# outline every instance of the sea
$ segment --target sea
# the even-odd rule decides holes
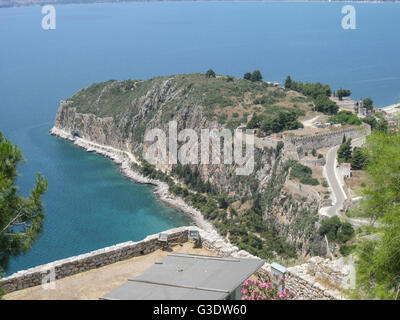
[[[211,68],[217,73],[242,77],[246,71],[260,70],[265,80],[283,82],[287,75],[298,81],[317,81],[331,85],[332,89],[347,88],[351,90],[353,99],[371,97],[377,107],[381,107],[398,102],[400,98],[400,3],[268,2],[212,1],[186,2],[162,2],[55,5],[56,15],[55,29],[42,29],[42,20],[45,16],[40,6],[0,9],[0,131],[22,150],[26,160],[18,167],[19,175],[17,182],[21,194],[27,196],[33,185],[38,171],[48,179],[48,190],[43,199],[46,217],[43,231],[30,250],[24,255],[11,259],[7,274],[46,263],[130,240],[136,241],[163,230],[193,223],[185,215],[158,202],[151,186],[133,183],[122,176],[117,166],[110,160],[96,154],[87,152],[66,141],[50,135],[60,100],[70,97],[77,91],[94,83],[114,79],[148,79],[155,76],[183,73],[205,72]],[[345,29],[342,22],[346,15],[346,4],[354,7],[354,29]]]

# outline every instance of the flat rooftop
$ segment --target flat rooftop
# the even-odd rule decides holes
[[[169,251],[161,249],[145,255],[139,256],[112,264],[96,269],[84,272],[55,281],[55,289],[49,289],[45,290],[42,286],[37,286],[12,292],[2,297],[6,300],[96,300],[106,295],[106,294],[122,285],[130,279],[139,275],[172,252],[179,253],[195,254],[215,256],[215,254],[203,248],[193,248],[194,244],[190,242],[173,245]]]
[[[107,294],[101,299],[110,300],[220,300],[225,299],[239,287],[246,280],[254,273],[261,268],[265,261],[260,259],[243,259],[231,257],[221,257],[182,253],[171,253],[163,259],[152,266],[140,275],[130,279],[121,286]]]

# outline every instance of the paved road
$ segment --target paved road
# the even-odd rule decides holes
[[[327,155],[327,158],[324,170],[325,170],[327,181],[331,189],[333,201],[333,205],[326,210],[324,210],[324,214],[330,216],[330,217],[338,214],[340,209],[343,207],[343,204],[347,197],[344,191],[338,170],[336,169],[337,163],[337,152],[340,146],[339,145],[330,149]],[[365,137],[361,137],[353,140],[352,145],[353,147],[357,146],[361,146],[365,141]]]

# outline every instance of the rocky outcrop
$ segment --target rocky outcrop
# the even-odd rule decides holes
[[[77,144],[107,155],[112,149],[112,156],[120,162],[124,173],[137,181],[142,182],[144,177],[138,178],[137,173],[126,173],[129,167],[129,162],[137,162],[148,147],[143,141],[145,130],[159,128],[168,134],[168,124],[170,120],[176,121],[178,131],[189,128],[194,130],[200,134],[201,129],[222,129],[222,125],[208,116],[209,110],[200,103],[200,98],[192,93],[191,84],[172,76],[138,83],[129,83],[112,81],[82,90],[68,100],[61,102],[52,132],[57,135],[71,139]],[[253,198],[260,194],[265,211],[263,217],[266,223],[273,224],[281,238],[296,246],[297,253],[306,256],[311,253],[324,255],[323,239],[316,234],[315,229],[318,219],[319,199],[312,196],[304,196],[299,193],[283,188],[288,173],[285,162],[274,147],[275,143],[271,144],[259,142],[255,151],[255,164],[253,172],[248,176],[236,176],[235,171],[237,165],[214,164],[210,165],[191,165],[198,169],[203,182],[209,182],[218,193],[225,193],[238,198]],[[163,201],[185,212],[190,212],[195,217],[201,215],[198,211],[185,204],[183,199],[168,194],[166,183],[151,181],[158,186],[157,192]],[[157,164],[157,168],[169,173],[173,166],[166,164]],[[207,226],[207,220],[200,223],[201,219],[195,220],[199,226]],[[134,96],[128,96],[126,92],[135,92]],[[104,148],[111,148],[104,153]]]

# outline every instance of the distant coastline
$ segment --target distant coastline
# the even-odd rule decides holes
[[[123,1],[115,0],[0,0],[0,8],[24,7],[50,5],[78,4],[85,4],[108,3],[130,3],[135,2],[139,3],[150,2],[332,2],[355,3],[399,3],[400,0],[121,0]]]
[[[121,173],[127,178],[137,183],[154,185],[156,188],[154,192],[159,200],[166,205],[182,212],[188,216],[195,224],[198,227],[210,233],[217,234],[218,233],[211,223],[205,220],[202,214],[197,210],[191,206],[185,203],[183,199],[172,194],[168,190],[168,185],[164,182],[146,177],[135,171],[130,164],[133,163],[140,164],[131,153],[113,148],[109,146],[100,145],[91,141],[81,138],[73,137],[72,134],[56,127],[54,127],[50,130],[50,134],[70,141],[89,152],[94,152],[110,159],[118,165],[120,166]]]

